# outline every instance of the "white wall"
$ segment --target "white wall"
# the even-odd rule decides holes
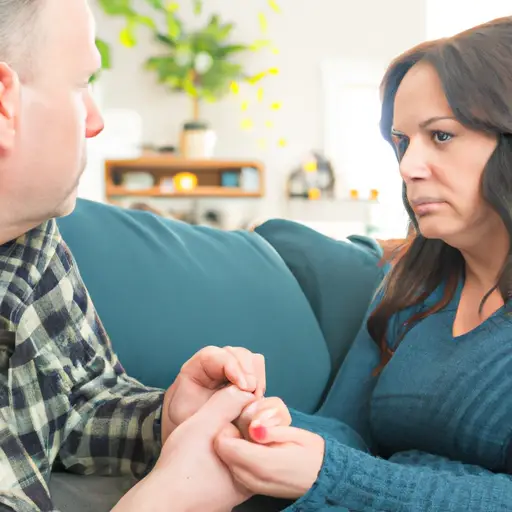
[[[512,15],[512,2],[507,0],[427,0],[427,15],[426,19],[427,27],[427,39],[433,39],[450,36],[479,24],[489,21],[495,18]]]
[[[259,158],[266,164],[268,189],[264,212],[269,215],[279,212],[285,177],[309,149],[323,149],[323,104],[321,74],[321,63],[323,59],[340,57],[390,59],[409,47],[425,39],[425,0],[278,0],[283,12],[279,15],[269,12],[269,35],[281,52],[277,56],[267,53],[248,55],[248,65],[253,70],[260,70],[271,63],[280,68],[280,75],[273,77],[264,84],[268,99],[283,101],[283,107],[276,119],[275,133],[287,140],[288,144],[284,149],[273,145],[263,150],[258,147],[256,140],[270,135],[269,130],[262,125],[267,113],[260,109],[252,112],[256,125],[253,132],[243,131],[238,127],[242,116],[236,101],[230,99],[204,107],[203,116],[215,126],[219,136],[217,157]],[[142,116],[144,141],[160,143],[176,143],[181,123],[189,116],[189,106],[186,99],[168,92],[156,84],[154,75],[141,69],[142,63],[153,47],[142,30],[137,48],[127,49],[115,44],[112,71],[104,74],[101,83],[103,108],[136,108]],[[218,12],[236,24],[235,38],[244,41],[251,41],[260,37],[257,13],[268,5],[266,0],[207,0],[206,4],[209,10]],[[97,19],[99,36],[113,42],[117,41],[121,22],[103,15],[91,0]],[[93,196],[98,192],[92,190],[102,178],[97,178],[99,171],[92,166],[87,172],[96,176],[87,177],[87,187],[82,189],[82,195]],[[136,4],[142,5],[143,0],[136,0]]]

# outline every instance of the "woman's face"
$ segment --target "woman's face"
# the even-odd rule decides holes
[[[400,85],[395,98],[392,137],[400,163],[400,172],[406,186],[408,200],[415,214],[421,234],[427,238],[438,238],[456,247],[475,243],[475,239],[502,223],[497,214],[483,199],[480,192],[482,173],[497,144],[497,137],[467,129],[456,120],[446,98],[439,78],[434,68],[426,63],[417,63],[406,75]]]

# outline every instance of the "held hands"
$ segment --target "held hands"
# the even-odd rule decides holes
[[[315,482],[322,465],[325,446],[322,437],[307,431],[291,427],[291,416],[284,402],[278,398],[263,398],[266,386],[264,357],[242,348],[224,347],[207,347],[196,354],[185,364],[176,380],[166,393],[162,417],[162,436],[163,442],[175,431],[164,448],[162,456],[168,446],[176,446],[176,439],[184,435],[178,425],[185,423],[189,425],[194,418],[199,417],[208,422],[204,415],[210,407],[221,407],[224,402],[215,400],[218,394],[222,396],[227,385],[232,384],[253,398],[241,407],[238,415],[227,414],[223,427],[207,440],[207,445],[190,449],[194,452],[206,450],[210,445],[209,457],[212,453],[218,465],[216,471],[230,475],[228,480],[222,480],[231,491],[229,496],[238,503],[257,493],[280,498],[297,499],[305,494]],[[198,440],[199,436],[190,435]]]
[[[291,427],[291,416],[285,403],[280,398],[272,397],[257,400],[248,405],[234,423],[237,429],[228,424],[216,438],[214,445],[216,453],[229,469],[239,487],[248,490],[253,494],[262,494],[278,498],[297,499],[304,495],[312,486],[317,478],[323,462],[324,452],[324,439],[318,435],[302,429]]]
[[[233,425],[226,425],[217,436],[214,443],[215,452],[228,468],[238,488],[251,493],[296,500],[306,494],[316,481],[322,465],[324,456],[324,439],[318,435],[305,430],[291,427],[291,418],[289,410],[283,401],[276,397],[258,399],[247,406]]]
[[[262,398],[265,392],[266,385],[264,357],[260,354],[255,354],[244,348],[226,347],[222,348],[210,346],[201,350],[185,363],[175,381],[167,391],[164,400],[162,418],[162,442],[164,443],[175,428],[192,416],[219,390],[229,384],[233,384],[243,391],[253,393],[256,398]]]
[[[287,406],[278,398],[263,398],[266,387],[265,360],[261,354],[255,354],[244,348],[238,347],[226,347],[222,348],[210,346],[201,350],[185,363],[175,381],[165,394],[162,421],[162,440],[164,444],[172,431],[198,411],[214,393],[229,383],[236,385],[242,391],[252,392],[258,401],[254,403],[252,408],[246,410],[235,423],[246,439],[265,443],[266,428],[279,425],[283,426],[291,424],[291,419]]]

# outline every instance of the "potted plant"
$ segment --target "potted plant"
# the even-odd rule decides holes
[[[99,71],[91,77],[90,81],[91,85],[96,83],[102,70],[111,68],[111,59],[110,48],[108,44],[104,41],[102,39],[96,38],[96,45],[101,57],[101,70]]]
[[[213,14],[201,28],[188,29],[178,14],[179,3],[160,0],[145,0],[150,5],[153,16],[142,15],[133,8],[130,0],[97,0],[107,14],[126,18],[126,25],[121,32],[120,37],[121,43],[128,47],[136,45],[136,29],[142,25],[151,30],[162,51],[149,57],[145,63],[145,68],[155,73],[158,82],[173,92],[185,93],[191,100],[191,119],[184,124],[181,144],[185,156],[211,156],[215,137],[207,122],[201,118],[201,106],[203,102],[216,102],[235,90],[239,83],[246,82],[254,85],[270,74],[276,74],[278,69],[272,68],[251,75],[245,72],[244,67],[236,57],[248,51],[255,51],[270,45],[270,41],[264,40],[249,44],[230,41],[234,24],[223,22],[217,14]],[[201,14],[203,4],[202,0],[193,0],[195,14]],[[268,3],[274,10],[278,10],[277,5],[272,0]]]

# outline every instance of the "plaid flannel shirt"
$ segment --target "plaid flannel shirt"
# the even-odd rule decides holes
[[[115,355],[70,253],[59,233],[56,222],[52,220],[35,229],[13,242],[0,246],[0,328],[15,333],[15,348],[7,368],[0,370],[0,510],[9,507],[18,512],[55,511],[47,485],[53,464],[58,461],[68,470],[83,474],[132,474],[140,477],[152,467],[161,449],[160,419],[164,392],[143,385],[127,376]]]

